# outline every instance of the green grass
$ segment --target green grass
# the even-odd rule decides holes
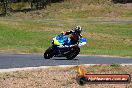
[[[56,35],[62,31],[70,30],[70,28],[72,28],[76,25],[80,24],[83,28],[84,29],[82,33],[85,38],[87,39],[87,43],[86,45],[81,47],[81,54],[94,55],[104,55],[123,56],[132,56],[132,24],[119,24],[91,22],[84,22],[80,20],[50,20],[46,19],[36,20],[16,20],[8,19],[8,23],[7,20],[1,20],[0,23],[0,50],[3,51],[9,51],[17,53],[41,53],[50,46],[52,38]]]
[[[122,15],[124,15],[124,17],[132,17],[132,11],[126,11],[126,13]]]
[[[19,28],[14,28],[2,25],[0,25],[0,42],[1,40],[0,44],[1,50],[3,49],[7,50],[5,49],[15,49],[20,52],[30,52],[28,53],[34,52],[38,52],[43,51],[41,50],[48,47],[48,44],[45,42],[51,42],[50,40],[52,35],[53,37],[55,33],[46,32],[36,31],[30,31],[22,30],[21,28],[17,29]]]

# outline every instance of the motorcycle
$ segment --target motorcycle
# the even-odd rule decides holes
[[[80,48],[79,47],[86,44],[86,39],[82,37],[79,39],[79,43],[74,45],[72,45],[70,38],[66,35],[60,34],[58,35],[57,36],[53,38],[52,43],[52,45],[45,51],[44,56],[45,59],[49,59],[53,57],[65,57],[69,60],[71,60],[75,58],[79,53],[80,52]]]

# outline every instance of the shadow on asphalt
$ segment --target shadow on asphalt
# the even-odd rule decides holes
[[[54,60],[67,60],[69,59],[62,58],[60,59],[51,59]],[[71,59],[74,60],[79,60],[77,59]]]

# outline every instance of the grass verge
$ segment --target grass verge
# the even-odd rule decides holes
[[[81,47],[81,54],[94,55],[106,55],[125,56],[132,56],[132,24],[126,23],[119,23],[121,24],[116,23],[112,24],[114,23],[95,21],[96,22],[87,21],[87,22],[81,19],[79,20],[52,20],[46,19],[26,20],[20,19],[22,20],[7,19],[4,19],[0,20],[0,51],[3,52],[10,52],[10,51],[14,53],[41,53],[50,46],[52,38],[56,35],[63,31],[71,30],[68,28],[72,28],[76,25],[80,25],[82,26],[84,30],[83,29],[82,35],[87,39],[87,43],[86,45]]]

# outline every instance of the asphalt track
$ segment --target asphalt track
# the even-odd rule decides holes
[[[6,69],[17,68],[32,67],[48,66],[66,65],[70,65],[85,64],[110,64],[114,63],[123,64],[132,64],[132,58],[126,58],[124,57],[125,58],[115,57],[109,57],[93,56],[78,56],[73,60],[68,60],[64,57],[55,57],[51,59],[45,59],[44,60],[43,55],[33,55],[29,54],[31,55],[17,54],[0,54],[0,69]]]

